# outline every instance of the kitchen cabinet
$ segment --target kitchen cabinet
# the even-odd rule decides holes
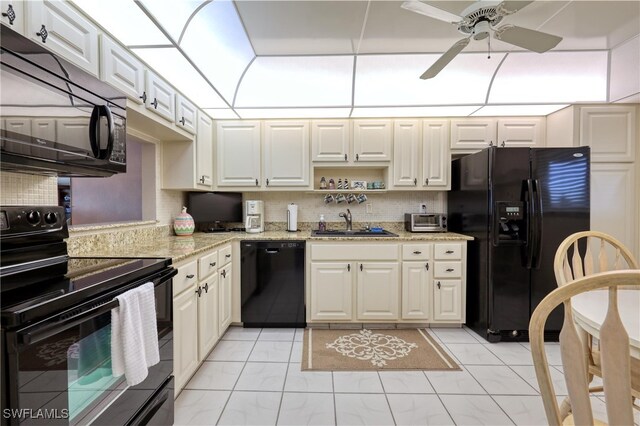
[[[220,336],[220,329],[218,325],[219,317],[219,308],[218,304],[219,288],[219,274],[216,272],[201,281],[197,290],[198,300],[198,362],[203,362],[215,345]]]
[[[357,287],[356,291],[357,297],[356,303],[357,311],[357,320],[365,321],[376,320],[397,320],[399,317],[399,271],[397,262],[359,262],[357,273]]]
[[[433,319],[436,321],[451,321],[462,322],[463,315],[461,302],[462,298],[462,285],[460,280],[456,280],[434,279],[434,310]]]
[[[217,187],[259,187],[261,176],[260,160],[261,156],[261,121],[218,121],[216,131]]]
[[[264,182],[266,186],[291,187],[308,187],[310,180],[309,135],[309,121],[264,121],[263,126],[262,150],[263,158]]]
[[[218,250],[218,256],[220,268],[218,269],[219,279],[219,335],[222,336],[230,324],[232,319],[232,284],[233,280],[232,275],[233,264],[232,253],[232,246],[229,244],[222,247]]]
[[[451,158],[449,144],[449,122],[446,120],[422,120],[422,179],[419,181],[424,189],[428,189],[441,190],[450,189],[450,174]]]
[[[391,160],[392,130],[392,125],[391,120],[368,120],[353,120],[353,148],[356,163],[361,162],[387,162]]]
[[[608,163],[617,162],[632,162],[636,160],[637,130],[637,115],[635,106],[600,106],[588,107],[580,107],[579,146],[591,146],[591,161]]]
[[[353,280],[354,268],[350,262],[312,262],[310,266],[311,283],[310,286],[311,291],[310,296],[311,304],[310,313],[310,319],[317,321],[349,321],[353,319]]]
[[[176,394],[179,392],[199,366],[198,341],[198,297],[196,291],[198,287],[195,282],[173,300],[173,312],[174,360],[173,373],[175,378]]]
[[[311,123],[311,135],[312,157],[312,162],[344,162],[353,161],[353,157],[350,152],[351,128],[349,120],[313,120]]]
[[[1,10],[0,22],[15,31],[23,35],[24,35],[25,16],[24,7],[25,2],[22,0],[0,0],[0,12]]]
[[[35,118],[31,120],[31,136],[41,139],[50,140],[55,140],[56,132],[56,119],[51,118],[47,118],[37,119]]]
[[[546,134],[546,117],[519,117],[499,118],[472,117],[460,119],[452,119],[450,123],[451,137],[451,149],[461,152],[475,152],[490,146],[509,147],[538,147],[545,146]]]
[[[212,150],[213,140],[213,122],[206,114],[198,110],[196,116],[197,129],[196,144],[196,186],[208,189],[212,188],[213,162],[213,154]]]
[[[197,122],[197,108],[190,101],[180,94],[176,94],[176,107],[175,122],[177,126],[192,134],[196,134]],[[209,119],[209,131],[211,131],[211,122]],[[200,114],[204,116],[204,113]]]
[[[99,76],[98,28],[72,7],[68,2],[47,0],[24,1],[27,9],[27,18],[25,32],[28,38],[58,54],[79,67],[87,71],[95,76]],[[72,69],[66,71],[73,73]]]
[[[419,170],[419,158],[421,138],[421,129],[419,120],[395,120],[394,125],[393,139],[394,143],[393,168],[393,183],[394,187],[407,187],[414,188],[418,186]]]
[[[172,122],[175,120],[175,98],[176,94],[175,89],[152,71],[148,69],[145,72],[145,91],[143,94],[143,101],[147,109]]]
[[[465,118],[463,119],[453,119],[450,121],[451,137],[451,149],[460,150],[464,150],[472,152],[483,149],[489,146],[496,145],[496,120],[492,118]]]
[[[541,147],[545,146],[545,139],[546,131],[545,126],[546,122],[544,117],[519,117],[515,118],[502,118],[497,120],[497,144],[501,147]]]
[[[145,90],[144,65],[136,57],[105,34],[101,34],[100,39],[100,79],[108,83],[124,93],[129,99],[138,104],[143,103],[143,94]]]
[[[464,256],[464,246],[460,243],[436,243],[434,247],[433,278],[433,321],[449,321],[464,322],[464,315],[465,297],[463,293],[462,279],[464,275],[465,266],[463,262]]]
[[[411,244],[407,243],[402,245],[402,285],[401,292],[402,298],[401,302],[402,308],[401,319],[408,320],[425,321],[430,319],[432,298],[432,275],[433,271],[432,252],[432,248],[433,244],[427,243]]]

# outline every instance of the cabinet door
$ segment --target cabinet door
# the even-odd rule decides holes
[[[214,346],[220,336],[218,323],[219,319],[218,292],[218,274],[216,273],[200,283],[201,292],[198,301],[198,358],[201,363]]]
[[[591,162],[635,162],[635,150],[638,143],[636,133],[636,110],[634,106],[606,106],[602,107],[580,107],[580,146],[591,146]]]
[[[37,119],[35,118],[31,120],[31,134],[33,137],[52,141],[55,140],[56,130],[56,119]]]
[[[391,157],[392,125],[390,120],[353,120],[353,136],[355,160],[358,162],[383,161],[390,161]]]
[[[397,320],[399,317],[399,283],[398,262],[373,262],[371,263],[359,263],[358,267],[357,288],[357,320]]]
[[[451,119],[451,149],[469,150],[473,151],[483,149],[491,145],[496,145],[496,123],[495,119],[476,118],[469,118],[465,119]]]
[[[349,120],[316,120],[311,122],[312,162],[346,162],[350,160],[349,150],[350,144],[350,124]]]
[[[177,126],[192,134],[196,134],[197,118],[197,108],[193,104],[180,94],[176,94],[176,109],[175,122]],[[211,122],[209,119],[209,132],[211,129]],[[202,112],[200,115],[204,115]]]
[[[184,291],[181,295],[174,298],[173,302],[174,322],[174,363],[173,372],[176,382],[176,394],[186,383],[189,378],[195,371],[199,365],[198,348],[198,335],[197,331],[198,317],[198,297],[196,292],[197,286],[195,285]]]
[[[451,158],[449,144],[449,122],[446,120],[423,120],[422,159],[422,185],[427,188],[432,188],[438,190],[450,189],[450,172]]]
[[[126,94],[131,100],[139,104],[143,102],[142,97],[144,90],[144,68],[142,63],[128,51],[115,42],[103,33],[100,38],[100,78]]]
[[[219,300],[219,335],[222,336],[230,324],[231,323],[232,307],[232,268],[230,263],[228,265],[220,269],[219,276],[219,290],[218,294]]]
[[[94,75],[99,76],[99,70],[98,29],[91,22],[76,11],[68,2],[45,0],[35,0],[25,2],[28,8],[26,33],[29,38],[60,55],[74,64]]]
[[[212,144],[213,134],[213,125],[212,121],[207,115],[200,111],[197,112],[197,124],[196,151],[196,186],[204,188],[211,188],[212,184],[213,164]]]
[[[509,118],[499,119],[497,123],[497,142],[500,147],[541,147],[545,145],[546,124],[544,117],[530,117],[528,118]]]
[[[403,187],[416,187],[418,183],[419,150],[420,138],[420,122],[417,120],[395,120],[394,125],[393,139],[394,141],[394,149],[393,166],[394,186]]]
[[[429,262],[402,262],[402,319],[411,320],[425,320],[429,319],[429,315],[431,299],[431,292]]]
[[[309,126],[308,121],[278,121],[274,122],[266,121],[264,125],[263,151],[265,182],[266,186],[308,186],[310,181],[309,174]]]
[[[162,117],[173,122],[175,118],[175,92],[173,87],[149,70],[146,70],[146,79],[145,83],[146,93],[146,107]]]
[[[260,183],[260,121],[218,121],[217,126],[216,150],[217,166],[217,185],[221,187],[258,187]]]
[[[343,320],[353,320],[352,306],[353,284],[353,264],[342,262],[343,263],[311,262],[311,282],[310,286],[311,294],[311,320],[318,321]]]
[[[461,280],[434,280],[434,311],[433,318],[437,321],[462,321],[462,296],[461,292],[462,286]]]
[[[15,31],[23,35],[24,35],[25,16],[24,9],[24,0],[2,0],[0,3],[0,12],[3,12],[0,16],[0,22]]]

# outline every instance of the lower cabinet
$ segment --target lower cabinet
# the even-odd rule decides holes
[[[196,291],[198,286],[194,284],[182,292],[179,296],[175,297],[173,302],[174,330],[174,365],[173,372],[175,379],[176,389],[176,393],[185,385],[187,381],[199,366],[198,341],[198,297]]]
[[[430,307],[432,298],[431,293],[431,279],[429,273],[429,261],[424,262],[406,261],[402,263],[402,287],[401,291],[402,297],[402,314],[401,318],[405,320],[418,320],[422,321],[430,319]]]
[[[232,271],[231,262],[220,270],[219,275],[219,333],[221,337],[231,323],[232,307]]]
[[[341,320],[353,320],[353,313],[352,309],[353,301],[353,267],[351,263],[345,262],[336,263],[324,262],[311,262],[311,320],[324,321]]]
[[[454,280],[436,279],[434,282],[434,320],[439,321],[461,321],[463,316],[462,307],[462,285],[461,280]]]
[[[363,262],[358,264],[357,277],[357,320],[397,320],[399,317],[399,305],[398,301],[399,293],[399,271],[397,262]]]
[[[219,275],[215,273],[200,284],[198,296],[198,358],[201,363],[217,342],[220,336],[219,321],[219,309],[218,305],[219,293]]]

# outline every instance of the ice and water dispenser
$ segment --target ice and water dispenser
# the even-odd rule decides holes
[[[494,228],[497,232],[494,232],[495,244],[526,244],[526,226],[524,212],[524,202],[520,201],[495,201]]]

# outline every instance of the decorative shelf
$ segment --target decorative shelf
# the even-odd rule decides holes
[[[355,189],[347,190],[342,189],[338,190],[329,190],[315,189],[311,191],[307,191],[306,193],[323,193],[327,194],[336,193],[342,193],[346,194],[351,193],[356,194],[363,193],[367,194],[376,193],[384,193],[388,191],[388,189],[371,189],[367,190],[357,189],[353,188]]]

